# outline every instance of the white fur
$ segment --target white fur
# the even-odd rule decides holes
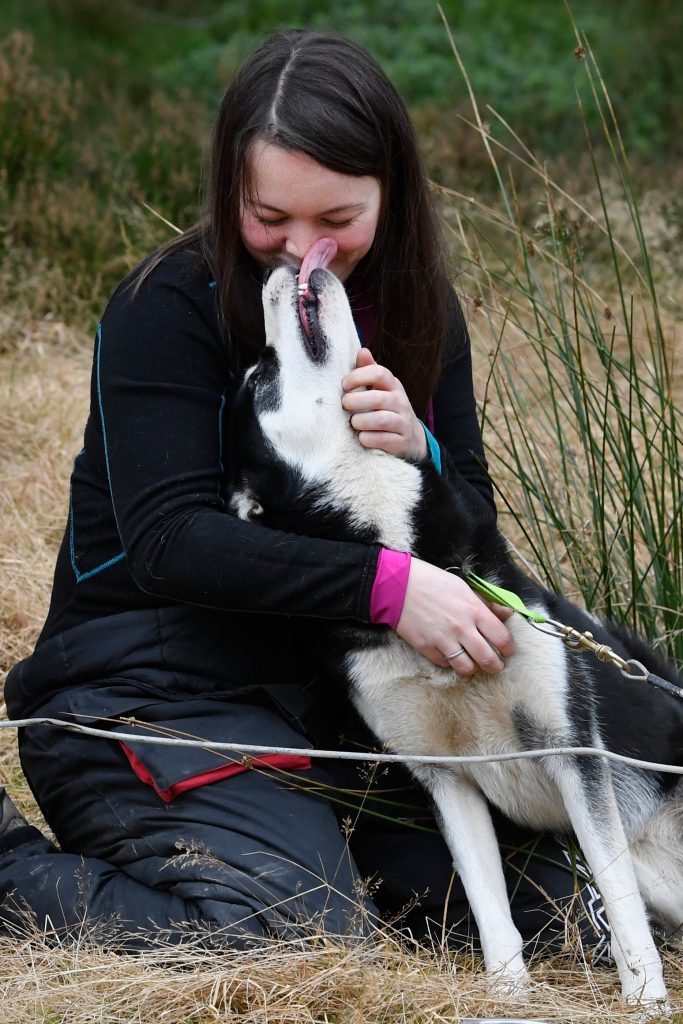
[[[514,752],[520,744],[512,724],[512,708],[522,704],[535,708],[542,701],[545,722],[557,739],[565,739],[569,729],[562,692],[549,691],[544,682],[550,672],[557,672],[557,678],[564,678],[563,664],[566,654],[561,644],[546,645],[547,639],[534,631],[520,618],[509,622],[518,649],[499,676],[480,674],[463,682],[450,670],[434,666],[393,634],[387,647],[351,652],[347,658],[347,673],[355,688],[357,706],[373,731],[398,753],[416,753],[473,755]],[[470,766],[461,770],[475,782],[490,801],[515,820],[530,827],[566,830],[569,821],[558,791],[542,763],[529,760]],[[501,720],[510,723],[506,732],[501,726]]]
[[[614,788],[609,766],[603,762],[597,816],[581,773],[569,758],[550,757],[543,761],[520,761],[455,769],[419,766],[413,772],[431,794],[439,814],[444,834],[478,923],[487,970],[515,987],[526,980],[521,938],[510,915],[499,852],[485,797],[516,821],[538,829],[574,829],[602,894],[614,937],[613,947],[626,1002],[639,1002],[650,1012],[666,1011],[666,994],[659,957],[653,944],[617,801],[628,801],[633,778],[617,774]],[[375,734],[391,749],[406,754],[482,754],[512,751],[520,746],[512,715],[520,709],[541,728],[549,746],[571,743],[572,729],[569,717],[567,653],[561,641],[534,631],[524,620],[514,616],[509,623],[518,648],[498,677],[480,674],[461,682],[451,670],[435,667],[392,632],[383,647],[349,650],[344,666],[355,704]],[[268,342],[276,348],[281,364],[281,407],[262,416],[259,423],[280,458],[310,482],[324,487],[325,501],[350,509],[358,525],[375,524],[382,545],[410,551],[414,541],[411,511],[421,499],[421,472],[408,462],[361,448],[341,406],[341,379],[353,367],[359,343],[343,288],[331,275],[319,294],[320,320],[330,346],[326,358],[314,363],[304,349],[296,309],[296,286],[291,272],[275,271],[263,293]],[[683,866],[680,803],[652,818],[647,784],[639,788],[633,813],[624,815],[631,836],[635,835],[636,868],[642,889],[661,908],[672,888],[677,892],[671,918],[672,929],[683,920]],[[242,495],[235,508],[246,516],[260,496]],[[666,838],[671,870],[663,872],[657,847]],[[593,744],[602,746],[597,724]]]

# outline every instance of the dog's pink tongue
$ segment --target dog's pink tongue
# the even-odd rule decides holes
[[[334,259],[338,250],[337,242],[330,238],[320,238],[309,247],[303,259],[298,276],[299,284],[298,303],[299,313],[302,325],[309,339],[311,338],[311,330],[305,310],[305,303],[315,299],[314,294],[308,286],[309,275],[315,269],[326,269]]]
[[[326,269],[334,259],[337,253],[338,247],[337,242],[331,238],[320,238],[310,246],[305,255],[302,262],[299,274],[299,284],[307,283],[310,274],[312,270],[317,268]]]

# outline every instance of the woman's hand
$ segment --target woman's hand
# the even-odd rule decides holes
[[[504,624],[513,612],[509,609],[485,602],[474,593],[463,579],[413,557],[402,613],[396,628],[396,633],[432,662],[444,668],[450,667],[461,677],[471,676],[478,668],[492,675],[500,672],[504,666],[504,659],[515,652],[514,639]],[[455,657],[445,658],[455,653]]]
[[[368,348],[362,348],[357,355],[356,368],[343,379],[342,386],[344,391],[342,407],[351,414],[350,425],[357,431],[360,444],[367,448],[377,448],[396,456],[417,460],[426,459],[428,452],[424,429],[416,416],[400,381],[386,368],[375,362]]]

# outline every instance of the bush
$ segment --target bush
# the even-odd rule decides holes
[[[34,61],[34,41],[32,35],[15,30],[0,42],[0,162],[7,187],[12,191],[22,182],[30,182],[41,172],[59,173],[69,166],[72,158],[73,132],[80,106],[80,90],[66,73],[54,77],[40,69]]]
[[[43,65],[66,69],[96,96],[100,88],[125,95],[134,104],[144,104],[156,87],[174,96],[185,87],[211,108],[235,67],[268,33],[283,27],[306,27],[343,32],[369,48],[376,55],[411,107],[431,105],[455,111],[465,97],[436,4],[420,0],[351,0],[346,4],[311,4],[305,0],[267,0],[251,5],[236,1],[147,0],[146,4],[125,0],[114,6],[105,0],[21,0],[0,9],[0,34],[18,25],[36,35]],[[551,155],[582,144],[573,129],[574,89],[586,87],[573,53],[576,44],[563,0],[542,4],[534,0],[444,0],[443,6],[482,105],[489,103],[525,130],[526,138]],[[615,4],[595,4],[593,0],[572,0],[577,21],[600,58],[631,152],[651,157],[653,153],[681,152],[683,144],[678,128],[683,110],[683,66],[679,54],[683,28],[683,7],[664,0],[620,0],[617,25]],[[597,112],[591,107],[588,117],[594,127]]]
[[[89,97],[67,74],[46,72],[35,64],[33,38],[19,31],[8,36],[0,50],[0,204],[2,223],[3,272],[0,276],[0,299],[21,296],[27,315],[54,314],[63,319],[96,319],[115,284],[138,260],[172,233],[142,205],[157,206],[166,218],[185,227],[197,219],[201,145],[206,129],[204,107],[185,95],[176,103],[159,90],[151,93],[142,112],[120,96],[110,97],[107,119],[91,129]],[[40,281],[36,283],[35,266],[41,265]]]

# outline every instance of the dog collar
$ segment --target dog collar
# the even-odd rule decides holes
[[[543,614],[529,610],[518,595],[513,592],[496,585],[480,577],[474,573],[469,572],[465,580],[471,588],[481,596],[505,607],[509,607],[532,622],[544,623],[548,621]]]

